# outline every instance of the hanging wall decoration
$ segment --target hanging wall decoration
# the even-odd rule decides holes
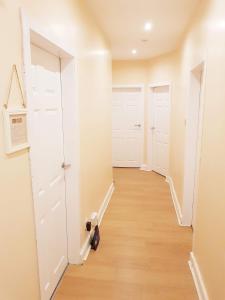
[[[21,84],[20,82],[16,65],[13,65],[10,83],[8,96],[3,109],[3,115],[5,143],[5,150],[6,154],[10,154],[29,147],[28,141],[27,128],[27,111]],[[14,75],[16,75],[16,79],[18,83],[21,95],[22,103],[22,108],[9,108],[8,106],[11,93]]]

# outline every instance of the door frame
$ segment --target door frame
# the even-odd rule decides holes
[[[165,86],[169,86],[169,115],[168,146],[168,164],[170,160],[170,146],[171,118],[171,109],[172,89],[172,85],[170,81],[163,81],[165,82],[160,82],[152,83],[148,85],[147,98],[148,99],[147,104],[148,102],[147,109],[147,171],[153,171],[153,132],[151,128],[154,124],[153,123],[154,101],[153,100],[154,88]],[[170,174],[166,174],[167,177]],[[168,168],[169,170],[169,165]]]
[[[144,164],[144,146],[145,128],[145,117],[144,113],[145,101],[145,85],[143,84],[132,84],[134,85],[128,84],[114,84],[116,85],[112,85],[112,92],[113,94],[113,89],[117,89],[115,88],[122,89],[133,89],[139,89],[141,90],[140,95],[141,93],[141,104],[142,122],[142,128],[143,128],[141,136],[141,154],[140,169],[142,169],[142,167]]]
[[[67,238],[68,260],[69,264],[78,264],[82,263],[80,255],[81,242],[80,239],[80,189],[79,185],[80,179],[80,154],[79,121],[77,73],[77,60],[73,50],[67,48],[67,47],[64,43],[55,40],[51,34],[47,33],[38,25],[33,23],[21,7],[20,11],[22,30],[22,43],[23,49],[22,53],[23,57],[23,70],[25,90],[28,112],[28,141],[31,134],[29,118],[30,114],[29,111],[31,95],[31,74],[30,70],[31,64],[31,43],[35,44],[50,53],[60,57],[62,69],[61,74],[62,93],[63,119],[64,147],[65,162],[71,165],[70,169],[65,172],[65,178],[67,225]],[[31,164],[32,158],[29,152],[32,193],[33,202],[34,204],[34,191],[32,181],[33,180]],[[33,205],[34,221],[35,219],[35,211]]]
[[[207,65],[205,59],[201,60],[191,68],[190,73],[189,93],[187,106],[186,109],[186,124],[187,124],[189,117],[191,123],[194,120],[190,111],[191,101],[192,97],[191,92],[193,76],[193,72],[199,68],[202,68],[201,87],[200,94],[198,99],[199,103],[198,108],[198,117],[197,140],[191,144],[187,143],[188,134],[189,134],[187,125],[186,127],[185,138],[185,149],[184,172],[184,187],[183,194],[182,217],[182,226],[194,226],[195,214],[197,202],[199,178],[199,172],[201,160],[201,150],[203,130],[204,101],[205,83],[206,74],[207,70]],[[193,159],[193,155],[192,152],[194,146],[196,150],[195,159],[195,166],[193,171],[188,162],[190,158]],[[193,197],[191,200],[189,192],[191,190],[193,190]],[[194,187],[190,180],[190,177],[194,177]]]

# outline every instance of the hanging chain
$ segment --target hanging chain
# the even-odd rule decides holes
[[[8,107],[8,105],[11,93],[13,81],[14,75],[14,73],[16,73],[16,77],[18,82],[20,91],[22,98],[22,104],[25,109],[26,107],[26,106],[23,92],[21,83],[19,77],[18,73],[17,66],[14,64],[12,68],[12,70],[11,74],[9,90],[6,102],[4,104],[5,109],[9,108]]]

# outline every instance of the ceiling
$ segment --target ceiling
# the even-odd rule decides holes
[[[113,59],[123,60],[128,59],[144,59],[153,57],[174,50],[188,25],[195,11],[197,6],[201,0],[85,0],[90,9],[95,16],[99,25],[100,25],[111,43]],[[151,31],[145,33],[144,26],[146,22],[151,22],[153,26]],[[131,54],[132,49],[137,49],[137,55]]]

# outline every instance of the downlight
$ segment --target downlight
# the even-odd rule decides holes
[[[144,29],[146,32],[151,31],[153,26],[151,22],[146,22],[144,26]]]

